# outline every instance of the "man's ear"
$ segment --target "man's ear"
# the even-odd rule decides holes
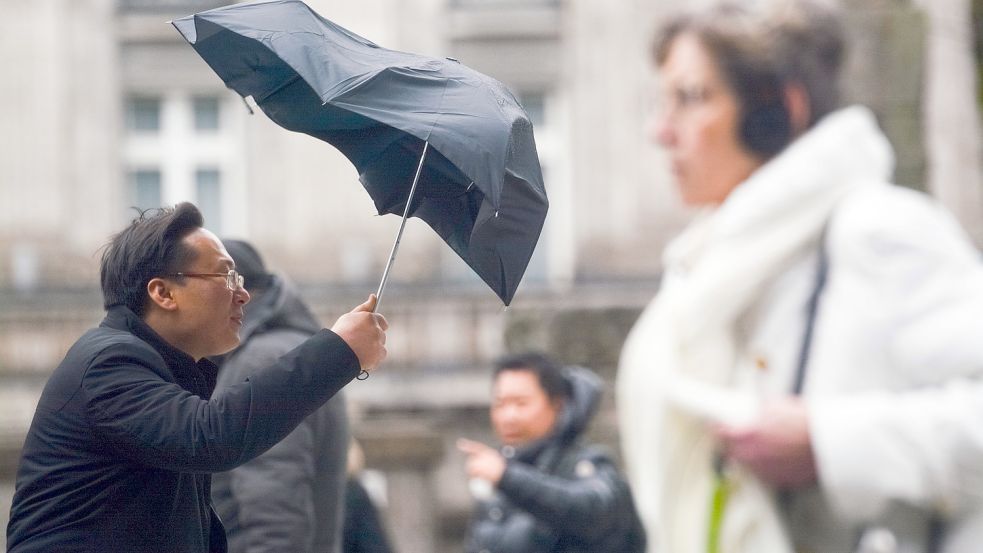
[[[177,301],[173,293],[173,288],[170,283],[161,278],[157,277],[150,280],[147,285],[147,291],[151,302],[166,311],[173,311],[177,309],[178,305]]]
[[[795,82],[785,84],[783,92],[784,97],[783,100],[789,116],[789,121],[793,137],[803,133],[808,128],[811,117],[811,108],[809,96],[805,88],[801,83]]]

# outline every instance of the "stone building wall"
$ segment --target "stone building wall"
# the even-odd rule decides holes
[[[592,1],[367,0],[360,2],[313,1],[313,7],[387,46],[437,55],[451,54],[522,89],[541,108],[544,123],[536,127],[551,197],[550,217],[538,256],[512,307],[506,309],[452,257],[427,228],[412,220],[382,309],[391,322],[389,362],[372,379],[349,386],[356,435],[364,442],[369,466],[385,478],[387,522],[401,553],[457,552],[471,502],[454,440],[463,435],[491,441],[487,417],[488,363],[501,352],[535,347],[553,352],[564,361],[593,367],[608,381],[609,393],[590,436],[618,450],[611,386],[620,345],[636,314],[657,289],[661,248],[688,218],[670,186],[663,156],[645,137],[645,121],[651,112],[649,90],[657,81],[646,52],[655,19],[675,3],[646,0]],[[16,458],[43,380],[76,337],[102,317],[96,288],[98,249],[123,222],[124,97],[128,90],[159,91],[180,83],[179,96],[223,89],[166,24],[166,14],[181,15],[190,3],[182,0],[9,0],[0,23],[0,61],[16,79],[0,81],[0,521],[7,515]],[[295,278],[323,321],[330,322],[375,287],[398,221],[371,216],[371,207],[348,163],[323,143],[279,130],[262,115],[248,116],[235,95],[227,97],[241,191],[229,231],[258,243],[271,265]],[[848,97],[872,104],[899,153],[898,182],[936,192],[969,225],[980,222],[977,111],[962,108],[976,81],[966,75],[965,1],[846,0],[854,53],[848,68]]]

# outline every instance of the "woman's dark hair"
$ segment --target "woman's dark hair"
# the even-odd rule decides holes
[[[172,208],[161,208],[142,211],[126,228],[114,236],[103,252],[101,263],[101,282],[105,309],[120,305],[126,306],[140,317],[144,314],[149,298],[146,289],[148,282],[155,277],[179,272],[194,261],[195,252],[182,242],[187,235],[204,226],[203,216],[192,203],[181,203]]]
[[[845,50],[843,25],[840,13],[831,0],[721,0],[706,9],[676,15],[665,22],[654,43],[653,52],[657,64],[661,65],[666,61],[674,41],[680,35],[691,33],[707,48],[719,66],[727,83],[740,102],[742,121],[739,127],[740,139],[746,147],[766,160],[777,154],[795,138],[784,100],[784,87],[791,83],[802,86],[808,96],[810,112],[808,128],[838,107],[840,102],[839,79]]]
[[[561,366],[549,356],[539,352],[525,352],[502,356],[494,362],[493,379],[505,371],[528,371],[534,373],[537,377],[541,386],[551,401],[568,399],[572,393],[569,382],[564,378]]]

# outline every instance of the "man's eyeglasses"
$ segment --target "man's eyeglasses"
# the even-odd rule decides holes
[[[227,288],[232,291],[243,289],[244,285],[244,277],[234,269],[230,269],[227,273],[196,273],[180,272],[171,274],[165,276],[180,277],[225,277]]]

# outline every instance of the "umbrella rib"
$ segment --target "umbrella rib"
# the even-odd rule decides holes
[[[262,99],[256,99],[254,96],[254,100],[258,104],[260,104],[276,94],[299,79],[303,79],[298,73],[294,73],[291,78],[279,84],[272,90],[263,95]]]
[[[254,115],[254,111],[250,105],[249,104],[245,96],[240,96],[241,99],[247,110],[250,115]]]
[[[387,50],[321,17],[301,0],[264,0],[227,6],[172,21],[175,27],[229,87],[239,92],[248,111],[258,107],[282,128],[311,135],[337,147],[357,168],[363,185],[382,213],[398,212],[401,193],[407,193],[401,222],[376,295],[381,301],[409,216],[423,219],[508,305],[526,269],[541,233],[548,206],[531,123],[516,96],[497,80],[451,60]],[[404,185],[415,155],[420,161],[409,188]],[[424,165],[428,166],[427,182],[415,198]],[[437,152],[429,153],[430,142]]]
[[[399,229],[396,236],[388,261],[384,270],[382,278],[376,294],[377,299],[374,312],[378,312],[379,305],[387,282],[389,273],[394,261],[405,227],[408,216],[410,211],[413,198],[422,170],[427,151],[429,147],[429,141],[425,141],[416,173],[407,199]]]

